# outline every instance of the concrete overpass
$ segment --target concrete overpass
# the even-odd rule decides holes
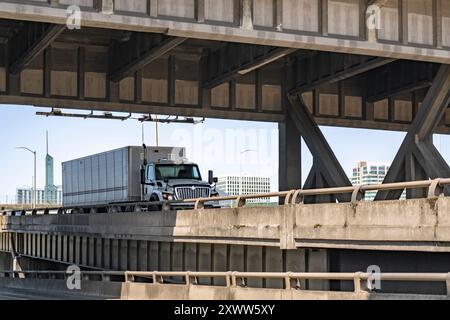
[[[450,239],[448,229],[450,198],[435,196],[433,191],[428,199],[419,199],[400,201],[361,202],[326,204],[287,204],[278,207],[256,208],[248,207],[225,209],[203,209],[174,211],[130,213],[52,214],[48,215],[1,216],[0,250],[4,252],[3,264],[0,269],[9,270],[13,267],[11,252],[15,258],[15,265],[20,267],[16,272],[23,270],[64,270],[68,265],[75,264],[86,270],[183,272],[189,271],[212,272],[199,280],[201,284],[209,285],[223,283],[226,271],[260,272],[259,277],[248,279],[248,283],[257,288],[270,288],[279,284],[283,276],[273,280],[263,280],[269,273],[303,272],[340,273],[364,271],[371,265],[378,265],[383,272],[448,273]],[[442,294],[446,284],[394,282],[383,284],[383,293],[405,292],[419,294]],[[345,291],[351,289],[351,283],[336,279],[329,281],[327,277],[309,279],[306,274],[300,283],[305,290]],[[216,283],[214,272],[221,272]],[[182,279],[178,275],[167,275],[174,279]],[[313,191],[325,195],[323,190]]]
[[[405,131],[406,135],[384,183],[450,178],[450,167],[432,143],[433,133],[450,133],[450,39],[446,31],[450,25],[450,4],[443,0],[169,0],[165,1],[85,0],[32,0],[26,1],[0,1],[0,103],[65,108],[278,122],[280,135],[280,190],[308,190],[329,187],[350,187],[350,182],[318,125]],[[383,202],[400,198],[401,190],[383,189],[378,193],[375,204],[355,203],[349,193],[309,194],[301,204],[291,203],[279,208],[258,209],[258,219],[251,208],[223,210],[219,221],[216,213],[201,209],[190,212],[73,215],[2,217],[2,248],[8,252],[13,248],[29,268],[59,267],[76,262],[88,269],[125,270],[168,270],[325,271],[361,270],[374,263],[388,270],[440,271],[448,265],[447,199],[415,200],[428,197],[426,188],[407,189],[408,202]],[[300,138],[304,139],[314,158],[312,169],[302,187]],[[341,282],[310,280],[308,288],[346,288]],[[380,23],[378,31],[367,29],[366,20],[373,12]],[[78,22],[77,11],[66,10],[73,4],[81,6],[80,29],[68,30]],[[442,287],[426,286],[429,292],[442,292]],[[450,195],[449,186],[442,186],[443,195]]]

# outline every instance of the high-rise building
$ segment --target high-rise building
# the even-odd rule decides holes
[[[49,153],[48,133],[46,133],[46,147],[45,170],[45,187],[42,189],[36,189],[36,204],[41,205],[53,205],[62,204],[62,186],[54,186],[54,159]],[[17,188],[16,193],[16,204],[32,204],[32,188],[26,187],[22,188]]]
[[[242,178],[238,176],[226,176],[218,178],[217,188],[226,194],[235,196],[236,195],[243,194],[247,195],[269,193],[271,186],[270,178],[266,177],[261,177],[243,176]],[[246,202],[251,203],[270,203],[270,198],[265,198],[261,199],[250,199]]]
[[[360,161],[354,169],[352,174],[351,181],[353,185],[373,185],[382,184],[390,168],[390,164],[384,163],[368,162],[364,161]],[[377,191],[370,191],[365,193],[365,201],[372,201],[376,198]],[[405,193],[402,196],[403,200],[405,197]]]
[[[58,203],[57,200],[57,188],[54,184],[54,161],[53,157],[49,154],[48,147],[49,146],[48,141],[48,131],[46,134],[46,147],[45,170],[45,185],[44,189],[45,193],[45,203],[51,204],[55,204]]]

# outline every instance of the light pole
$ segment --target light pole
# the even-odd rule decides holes
[[[248,149],[240,152],[239,167],[240,165],[239,178],[239,195],[242,195],[243,190],[242,185],[243,181],[242,172],[242,157],[245,153],[252,152],[257,152],[257,150],[249,149]]]
[[[34,156],[34,173],[33,180],[32,197],[32,209],[36,209],[36,154],[37,152],[30,149],[26,147],[17,147],[17,149],[22,149],[31,152]]]

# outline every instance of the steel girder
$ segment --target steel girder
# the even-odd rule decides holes
[[[169,37],[159,34],[141,33],[133,33],[128,41],[117,43],[112,47],[110,69],[110,81],[117,82],[128,76],[132,76],[136,72],[142,69],[142,68],[166,54],[184,42],[187,38]]]
[[[297,51],[296,49],[254,45],[233,43],[230,43],[223,47],[209,52],[204,59],[202,88],[207,89],[211,89],[229,81],[237,79],[244,75],[283,58]]]
[[[8,52],[9,56],[9,72],[12,74],[18,74],[41,53],[66,29],[66,25],[61,25],[42,23],[31,22],[29,23],[25,23],[20,29],[17,34],[12,37],[9,42],[9,48]]]
[[[306,181],[304,188],[309,189],[329,187],[340,187],[352,185],[350,181],[318,126],[299,95],[290,95],[289,100],[291,105],[287,111],[288,115],[292,120],[300,134],[304,138],[305,142],[313,156],[314,160],[313,167]],[[308,198],[306,202],[333,202],[336,198],[341,202],[349,202],[352,198],[347,194],[339,194],[331,196],[324,196]]]
[[[439,70],[411,126],[403,143],[400,148],[386,177],[384,183],[421,180],[441,178],[446,178],[450,177],[450,167],[442,156],[433,144],[433,134],[443,117],[450,102],[450,65],[442,65]],[[400,198],[403,190],[391,191],[378,192],[375,200],[391,200]],[[425,190],[407,190],[407,198],[417,198],[424,196]],[[450,188],[446,188],[445,193],[450,195]]]

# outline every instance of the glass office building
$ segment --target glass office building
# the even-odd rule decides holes
[[[373,185],[382,184],[390,168],[390,164],[384,163],[368,162],[364,161],[360,161],[357,165],[353,170],[351,181],[353,185]],[[370,191],[365,194],[365,201],[372,201],[376,198],[377,191]],[[402,196],[402,200],[406,198],[405,192]]]

